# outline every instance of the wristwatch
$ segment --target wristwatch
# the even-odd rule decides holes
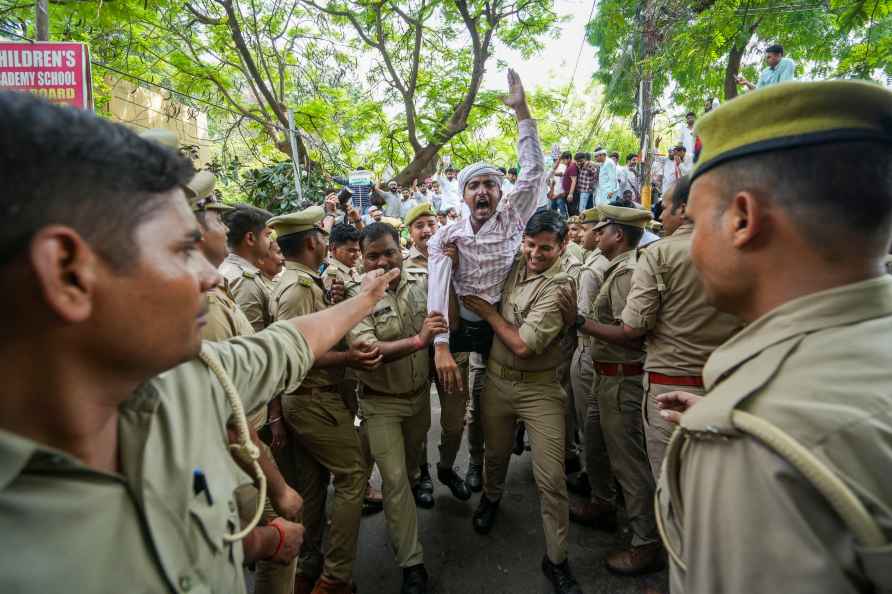
[[[577,314],[575,321],[573,325],[573,329],[577,331],[583,326],[586,320],[586,318],[582,315],[581,314]]]

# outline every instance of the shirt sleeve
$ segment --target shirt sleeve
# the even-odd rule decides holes
[[[795,67],[795,63],[790,59],[786,58],[781,61],[781,63],[779,67],[780,71],[778,74],[778,82],[782,82],[789,81],[794,79]]]
[[[518,144],[518,154],[521,170],[512,192],[507,200],[503,200],[504,207],[512,210],[520,227],[524,227],[537,208],[538,197],[541,193],[546,176],[544,169],[544,159],[540,146],[536,121],[530,118],[518,122],[519,139]]]
[[[315,313],[312,307],[312,296],[307,293],[308,289],[303,288],[299,283],[295,283],[283,291],[279,297],[275,307],[274,318],[277,320],[287,320],[292,318]]]
[[[280,393],[296,390],[312,367],[315,359],[303,335],[289,323],[277,322],[263,331],[248,337],[237,337],[221,342],[204,342],[203,348],[212,350],[233,382],[246,411],[254,411]]]
[[[623,310],[626,300],[631,288],[632,270],[625,269],[616,273],[610,288],[610,300],[613,319],[616,323],[620,323]]]
[[[600,291],[601,283],[601,279],[591,267],[587,266],[582,269],[580,276],[580,283],[577,304],[579,313],[588,319],[594,320],[594,316],[591,309],[595,299]]]
[[[449,324],[449,292],[452,274],[452,260],[444,253],[444,247],[448,243],[450,234],[450,226],[445,226],[440,228],[428,242],[428,313],[437,312],[442,314],[446,320]],[[434,337],[434,344],[449,343],[449,333],[442,333]]]
[[[267,326],[267,312],[265,312],[266,305],[264,297],[262,293],[263,289],[259,287],[257,283],[245,278],[242,282],[245,283],[244,289],[236,293],[236,301],[256,333],[262,330]]]
[[[202,339],[215,342],[225,340],[235,335],[234,326],[227,315],[223,305],[219,301],[216,296],[212,295],[209,298],[209,303],[208,312],[205,325],[201,330]]]
[[[631,278],[631,287],[621,317],[624,324],[639,330],[652,330],[656,322],[661,303],[658,265],[653,254],[644,249]]]
[[[542,292],[542,298],[538,299],[526,316],[523,323],[518,330],[520,337],[530,351],[537,355],[542,354],[545,350],[561,332],[564,328],[563,318],[559,306],[559,296],[562,286],[555,283]],[[572,280],[568,278],[566,282],[572,287]]]

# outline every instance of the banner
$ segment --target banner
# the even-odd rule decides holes
[[[29,92],[54,103],[92,110],[93,106],[89,51],[87,45],[75,42],[40,42],[30,43],[0,42],[0,90],[8,90]]]

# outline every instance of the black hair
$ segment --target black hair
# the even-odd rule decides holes
[[[332,227],[330,234],[329,240],[331,247],[339,247],[349,242],[357,241],[358,242],[360,238],[360,231],[351,225],[343,223],[338,223]]]
[[[586,153],[582,152],[577,152],[574,157],[574,159],[578,161],[586,158]]]
[[[546,210],[534,213],[527,223],[524,232],[525,235],[531,237],[544,232],[550,232],[556,235],[559,242],[563,242],[567,235],[568,227],[565,221],[556,211]]]
[[[774,44],[767,47],[765,51],[766,53],[770,53],[784,55],[784,49],[782,45],[778,44]]]
[[[696,117],[696,113],[692,111],[690,111],[686,113],[686,117],[690,115]]]
[[[364,253],[366,245],[388,235],[392,237],[398,247],[400,244],[399,232],[394,227],[387,223],[377,222],[364,227],[360,237],[360,247]]]
[[[585,153],[584,153],[586,161],[587,160],[591,160],[592,158],[592,154],[588,152],[587,152]]]
[[[514,167],[512,167],[508,169],[507,173],[513,175],[518,175],[518,169]]]
[[[671,206],[670,212],[674,213],[682,206],[686,206],[688,202],[690,187],[690,180],[689,176],[685,175],[676,180],[670,188]]]
[[[569,151],[565,151],[561,153],[560,159],[571,159],[572,157],[572,153]]]
[[[314,236],[319,232],[316,227],[287,235],[282,237],[278,237],[276,241],[281,249],[283,255],[287,258],[295,258],[305,251],[306,241],[309,237]]]
[[[5,264],[25,249],[29,241],[41,228],[56,224],[72,227],[115,270],[127,269],[139,257],[138,246],[134,240],[135,229],[147,219],[162,199],[161,195],[187,183],[194,173],[191,161],[179,156],[176,151],[140,137],[123,126],[99,118],[87,111],[53,105],[28,93],[0,91],[0,121],[4,130],[0,137],[0,174],[4,187],[0,197],[0,264]]]
[[[627,164],[629,162],[636,157],[637,157],[637,154],[633,153],[631,153],[627,155],[626,160]]]
[[[229,229],[227,236],[227,242],[230,248],[236,248],[243,240],[246,234],[250,232],[258,234],[266,227],[267,221],[273,216],[270,212],[254,206],[246,204],[237,204],[234,208],[225,215],[224,221]]]
[[[618,160],[619,158],[619,153],[615,151],[609,153],[609,157],[614,158]]]
[[[504,175],[507,174],[507,170],[503,167],[498,167],[497,170]]]
[[[628,247],[637,247],[644,233],[644,228],[618,223],[613,223],[622,229],[624,241]]]
[[[802,236],[830,260],[852,252],[854,245],[864,254],[876,248],[878,253],[886,251],[892,230],[892,153],[885,145],[867,141],[857,141],[798,147],[745,157],[717,166],[715,171],[719,176],[722,189],[720,211],[724,210],[738,191],[749,191],[761,199],[770,200],[783,209],[798,228]]]

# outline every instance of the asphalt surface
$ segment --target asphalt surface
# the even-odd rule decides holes
[[[431,594],[547,594],[554,592],[539,568],[545,548],[538,496],[532,474],[531,455],[513,456],[509,470],[506,489],[494,529],[490,535],[480,536],[472,530],[471,517],[481,495],[476,492],[468,502],[456,501],[445,486],[439,484],[433,470],[438,458],[440,400],[432,395],[432,426],[429,435],[428,450],[435,487],[436,506],[429,510],[419,510],[419,530],[425,554],[425,564],[429,574]],[[666,571],[642,578],[617,577],[609,573],[604,566],[604,558],[608,552],[627,543],[630,537],[627,528],[615,534],[609,534],[571,524],[569,535],[569,558],[571,567],[585,594],[605,593],[616,594],[655,592],[668,592]],[[360,536],[358,558],[353,571],[359,594],[399,594],[401,574],[392,556],[383,512],[363,519]],[[456,464],[462,477],[468,466],[466,439]]]

